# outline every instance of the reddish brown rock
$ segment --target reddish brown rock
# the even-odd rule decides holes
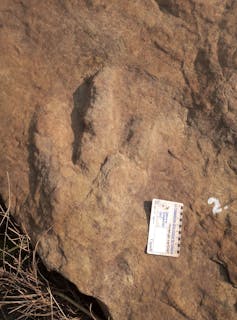
[[[0,5],[1,81],[1,125],[0,192],[6,201],[8,194],[6,171],[10,174],[12,206],[11,210],[30,235],[33,242],[39,241],[39,252],[48,268],[59,271],[86,294],[94,296],[105,304],[114,319],[196,319],[235,319],[237,298],[237,263],[236,259],[237,199],[237,156],[236,31],[237,3],[228,1],[191,1],[173,0],[121,1],[114,3],[110,1],[30,1],[2,1]],[[183,202],[185,207],[180,258],[153,256],[145,254],[151,198],[160,198]],[[223,211],[215,217],[207,201],[212,195],[221,201]]]

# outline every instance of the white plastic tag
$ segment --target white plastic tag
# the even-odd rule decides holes
[[[183,204],[177,202],[169,201],[158,199],[153,199],[152,204],[150,220],[149,229],[148,241],[147,246],[147,253],[150,254],[170,256],[174,257],[178,257],[180,253],[181,230],[182,224]]]

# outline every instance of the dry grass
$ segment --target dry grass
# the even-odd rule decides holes
[[[19,227],[10,214],[10,185],[8,176],[9,194],[9,200],[7,209],[0,206],[0,315],[5,319],[23,320],[28,319],[71,320],[88,319],[101,320],[100,318],[92,314],[91,305],[87,307],[74,299],[73,295],[67,290],[60,289],[43,275],[39,266],[40,260],[35,251],[31,248],[30,239],[26,234],[22,233]]]

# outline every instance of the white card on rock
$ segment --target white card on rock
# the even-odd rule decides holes
[[[170,256],[174,257],[178,257],[180,253],[181,230],[182,224],[183,204],[177,202],[169,201],[158,199],[153,199],[152,204],[150,219],[148,240],[147,247],[147,253],[150,254]]]

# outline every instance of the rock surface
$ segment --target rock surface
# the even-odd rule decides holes
[[[7,202],[8,195],[6,172],[10,174],[12,211],[34,242],[39,242],[39,251],[48,268],[58,271],[75,284],[83,293],[94,296],[106,305],[113,319],[166,319],[171,320],[236,319],[237,307],[237,187],[237,37],[236,33],[237,1],[172,0],[108,1],[104,0],[72,1],[0,1],[1,84],[0,101],[1,136],[0,175],[0,193]],[[169,258],[145,254],[151,198],[168,199],[185,203],[180,258]],[[226,204],[228,209],[215,216],[206,201],[213,196],[219,199],[223,209]]]

